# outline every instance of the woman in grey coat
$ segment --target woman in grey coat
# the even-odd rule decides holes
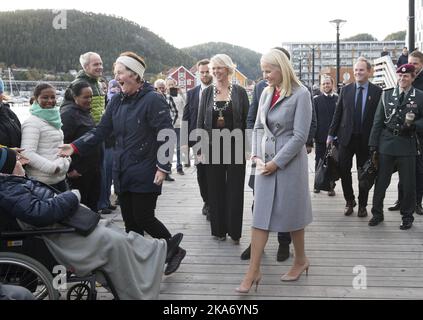
[[[257,165],[257,175],[255,181],[255,189],[251,249],[251,258],[249,268],[237,292],[247,293],[252,285],[256,284],[256,289],[261,278],[260,265],[261,256],[268,239],[269,231],[280,232],[290,232],[293,241],[295,252],[294,264],[288,272],[282,276],[281,281],[296,281],[304,271],[308,272],[309,262],[305,255],[304,244],[304,229],[312,220],[312,212],[308,181],[308,166],[306,144],[312,116],[312,106],[309,92],[296,77],[293,69],[287,57],[279,50],[273,49],[261,57],[261,67],[270,86],[262,93],[259,105],[259,109],[253,132],[252,147],[252,159]]]

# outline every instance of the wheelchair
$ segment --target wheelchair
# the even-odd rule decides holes
[[[64,289],[59,291],[54,278],[54,267],[59,265],[50,252],[41,236],[62,233],[72,233],[76,231],[72,228],[42,228],[34,230],[22,231],[15,219],[7,217],[4,213],[0,212],[0,283],[25,287],[32,293],[37,300],[58,300],[63,294]],[[107,274],[101,270],[95,270],[85,277],[77,277],[72,270],[66,270],[66,280],[67,284],[76,283],[65,291],[67,300],[96,300],[97,296],[96,283],[99,274],[107,283],[104,287],[108,289],[113,295],[115,300],[119,299],[111,281]]]

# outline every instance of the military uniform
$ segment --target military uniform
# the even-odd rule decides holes
[[[372,211],[373,217],[369,225],[376,225],[383,220],[383,202],[386,190],[390,183],[392,173],[394,172],[394,167],[398,168],[399,175],[404,187],[404,195],[400,208],[402,219],[401,229],[408,229],[414,220],[413,216],[416,200],[416,157],[420,148],[416,132],[423,132],[423,92],[411,86],[408,92],[400,93],[400,88],[398,87],[383,92],[375,116],[372,130],[370,135],[369,144],[370,150],[374,149],[378,151],[379,158],[378,163],[378,174],[375,185]],[[415,114],[414,123],[410,126],[405,125],[406,115],[409,112]]]

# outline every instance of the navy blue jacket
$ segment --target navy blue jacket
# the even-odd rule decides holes
[[[317,121],[317,128],[315,136],[315,143],[326,143],[327,138],[330,125],[332,121],[336,106],[338,95],[334,94],[331,96],[327,96],[323,94],[314,97],[314,104]]]
[[[55,196],[55,192],[43,183],[28,178],[9,175],[4,175],[0,174],[0,214],[4,214],[12,218],[16,218],[24,222],[37,227],[44,227],[53,224],[62,220],[76,211],[79,205],[78,197],[70,191],[66,191]]]
[[[188,91],[187,94],[187,102],[185,107],[184,108],[183,116],[182,120],[188,122],[188,134],[189,134],[194,130],[197,128],[197,121],[199,106],[199,95],[201,87],[201,85],[199,85],[194,88]],[[197,142],[195,141],[189,141],[188,145],[191,147]]]
[[[256,120],[260,98],[263,91],[268,85],[265,80],[262,80],[255,85],[252,97],[252,101],[248,112],[247,121],[247,129],[253,129]],[[306,145],[313,146],[313,138],[315,134],[317,125],[316,114],[314,109],[313,100],[312,101],[313,108],[311,125]],[[311,95],[312,95],[311,91],[308,87]]]
[[[161,187],[154,184],[154,177],[158,167],[166,172],[170,172],[171,163],[161,164],[157,158],[157,153],[160,146],[166,142],[156,140],[161,129],[169,129],[174,132],[169,111],[169,107],[162,95],[156,92],[151,84],[146,83],[138,92],[131,96],[127,96],[121,93],[114,96],[111,100],[98,126],[74,142],[75,146],[82,155],[89,152],[113,133],[116,140],[113,152],[113,164],[112,175],[116,192],[121,193],[125,192],[144,193],[161,193]],[[169,144],[169,150],[173,150],[173,144]]]

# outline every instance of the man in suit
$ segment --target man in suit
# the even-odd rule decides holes
[[[327,144],[331,144],[336,136],[338,137],[339,147],[339,162],[342,187],[346,204],[344,213],[347,217],[351,215],[356,204],[352,183],[352,177],[351,172],[353,155],[355,155],[357,167],[361,167],[369,157],[368,143],[376,109],[381,95],[382,89],[368,81],[372,67],[365,57],[359,57],[354,66],[354,72],[355,82],[347,85],[343,88],[340,94],[333,119],[329,129]],[[367,203],[369,190],[365,188],[359,188],[359,194],[358,198],[359,204],[358,217],[367,217]]]
[[[317,169],[318,164],[320,160],[324,158],[326,151],[326,141],[328,133],[329,127],[332,121],[336,106],[336,102],[338,97],[333,91],[334,87],[334,82],[333,77],[328,76],[323,77],[321,82],[323,91],[321,95],[317,95],[313,97],[314,107],[315,111],[317,120],[317,129],[314,137],[315,143],[315,169]],[[328,196],[335,196],[335,192],[334,189],[335,183],[331,181],[331,188],[328,192]],[[319,193],[320,189],[314,188],[314,193]]]
[[[202,92],[211,84],[213,79],[209,71],[209,66],[210,61],[207,59],[203,59],[197,63],[197,68],[200,75],[200,84],[187,92],[187,101],[183,111],[182,126],[188,126],[188,135],[197,128],[197,119],[199,106],[201,99]],[[207,181],[205,165],[201,163],[196,163],[197,173],[197,179],[200,191],[200,193],[204,203],[202,213],[204,215],[209,219],[209,211],[208,198]],[[186,150],[183,154],[189,155],[189,147],[191,147],[197,142],[188,140],[188,146],[182,146],[182,148]]]
[[[369,145],[373,161],[378,170],[374,191],[372,212],[373,216],[369,222],[369,226],[376,226],[384,220],[383,211],[383,202],[386,190],[389,185],[394,168],[397,167],[403,189],[403,198],[400,204],[400,209],[402,217],[401,230],[410,229],[414,220],[413,216],[416,200],[416,155],[421,152],[416,133],[423,133],[423,92],[414,88],[412,84],[415,77],[415,67],[409,63],[397,68],[398,82],[397,87],[384,92],[374,118],[374,122],[369,141]]]
[[[415,212],[419,215],[423,215],[422,203],[423,193],[423,155],[421,154],[416,156],[416,207]],[[416,77],[412,84],[414,88],[418,89],[423,91],[423,53],[416,50],[409,54],[408,59],[408,63],[413,65],[415,68]],[[401,181],[398,184],[398,199],[393,206],[388,208],[389,211],[393,211],[400,210],[403,193],[403,189]],[[417,135],[421,144],[423,141],[423,135]]]

